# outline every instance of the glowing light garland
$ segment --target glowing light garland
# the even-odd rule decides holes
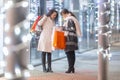
[[[18,14],[17,15],[15,11],[20,9],[21,10],[22,8],[22,11],[26,10],[26,9],[28,6],[28,2],[23,0],[19,1],[20,2],[15,2],[11,0],[10,0],[8,1],[7,1],[4,7],[5,8],[2,8],[5,14],[7,12],[9,14],[9,12],[13,10],[13,13],[11,13],[12,15],[6,15],[6,18],[11,18],[10,19],[10,20],[8,19],[8,23],[6,24],[10,26],[6,26],[5,31],[5,32],[7,36],[4,37],[5,41],[4,43],[5,43],[3,50],[5,57],[6,55],[6,60],[5,64],[6,63],[5,67],[6,69],[5,74],[5,78],[9,79],[13,79],[22,78],[29,77],[30,75],[30,74],[27,67],[28,66],[27,62],[26,64],[23,63],[28,60],[23,61],[21,63],[18,61],[17,60],[18,57],[22,60],[23,60],[23,57],[18,56],[19,55],[21,54],[21,55],[26,56],[27,59],[27,56],[25,55],[22,55],[24,54],[28,53],[27,46],[28,43],[30,39],[27,38],[30,38],[29,33],[26,34],[26,32],[22,33],[22,31],[26,31],[23,29],[29,29],[24,26],[27,26],[23,24],[26,22],[27,24],[29,20],[28,18],[24,18],[26,17],[26,13],[23,12],[23,14],[22,13]],[[14,15],[18,16],[15,20],[14,19],[14,16],[11,16]],[[23,16],[22,18],[20,17],[19,16],[21,16],[22,14]],[[19,20],[18,22],[14,21],[17,20],[18,19]],[[14,25],[11,21],[11,19],[14,23]],[[12,60],[14,60],[15,58],[16,62]],[[18,38],[20,39],[22,40],[18,40]],[[24,66],[25,68],[22,67]],[[17,63],[17,67],[16,65]],[[16,74],[13,74],[14,73]]]

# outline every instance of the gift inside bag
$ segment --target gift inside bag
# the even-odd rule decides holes
[[[64,32],[55,30],[53,37],[53,47],[56,49],[65,49],[65,39]]]

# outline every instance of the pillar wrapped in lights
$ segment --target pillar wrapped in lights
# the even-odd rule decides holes
[[[109,27],[110,15],[110,2],[107,0],[99,0],[98,7],[99,5],[98,10],[98,23],[99,21],[98,25],[99,23],[98,27],[99,25],[98,34],[98,51],[99,49],[98,54],[98,59],[99,63],[98,68],[98,80],[108,80],[108,70],[109,56],[110,55],[109,51],[110,47],[109,49],[110,45],[109,47],[109,35],[110,31]]]
[[[26,18],[27,14],[27,9],[28,9],[26,5],[29,3],[24,0],[8,0],[5,2],[5,6],[6,5],[12,4],[8,7],[7,6],[6,13],[6,22],[7,22],[9,26],[7,31],[5,31],[4,42],[4,48],[3,48],[5,56],[6,63],[5,72],[5,78],[9,80],[25,80],[27,79],[25,75],[29,75],[29,72],[27,72],[28,58],[27,44],[24,42],[27,42],[27,38],[22,25]]]

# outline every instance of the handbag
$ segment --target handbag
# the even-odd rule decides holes
[[[65,49],[66,44],[65,43],[65,39],[64,32],[63,31],[59,31],[55,30],[54,32],[53,39],[53,47],[56,49]]]
[[[43,16],[38,16],[35,21],[34,21],[30,30],[30,32],[34,32],[36,29],[36,25],[37,27],[38,22],[42,17]]]
[[[41,20],[42,16],[38,16],[35,21],[34,21],[30,30],[30,31],[34,36],[36,40],[39,40],[40,35],[42,31],[42,26],[38,26],[37,23],[38,25],[39,20]]]

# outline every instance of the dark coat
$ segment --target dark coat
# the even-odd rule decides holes
[[[68,52],[66,51],[71,51],[78,50],[78,40],[76,31],[76,27],[74,21],[71,19],[70,19],[65,22],[67,25],[68,26],[63,26],[63,31],[67,32],[67,35],[65,36],[66,38],[66,46],[65,51]]]

